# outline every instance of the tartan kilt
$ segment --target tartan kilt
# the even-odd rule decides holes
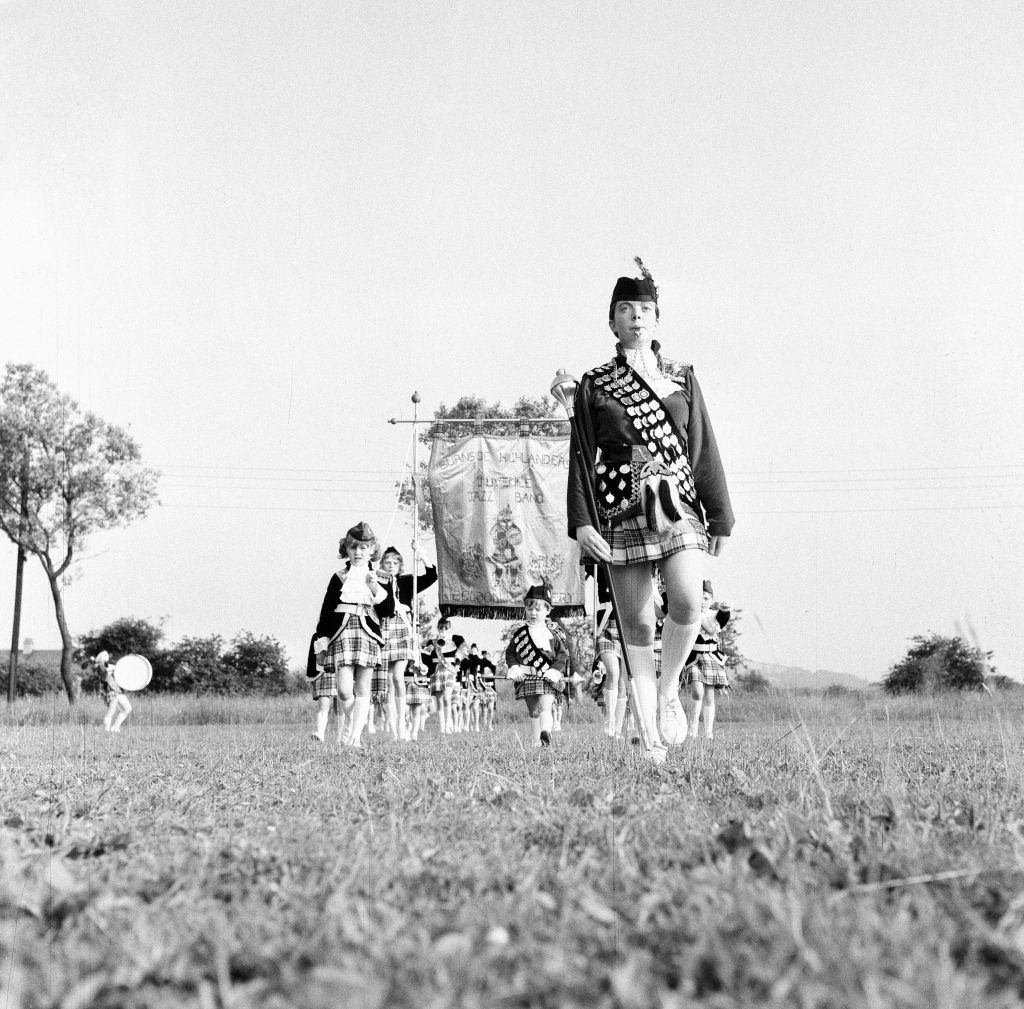
[[[600,533],[610,543],[613,565],[627,565],[655,561],[689,549],[698,549],[706,552],[708,548],[708,538],[704,525],[694,512],[686,508],[684,517],[666,537],[660,537],[649,529],[641,517],[627,518],[614,527],[602,522]],[[584,555],[585,561],[590,558]]]
[[[412,661],[417,658],[417,649],[414,641],[410,624],[399,615],[381,619],[382,634],[384,641],[381,660],[384,666],[400,661]]]
[[[343,629],[330,642],[324,661],[324,668],[335,670],[342,667],[366,667],[373,668],[380,664],[381,646],[363,628],[360,621],[355,615],[351,615]]]
[[[610,655],[622,661],[622,648],[617,626],[612,620],[605,628],[597,638],[596,649],[597,656]]]
[[[406,704],[415,706],[429,702],[430,693],[429,686],[425,683],[417,681],[413,679],[407,679],[405,683],[405,690]]]
[[[389,685],[387,672],[385,668],[378,666],[373,669],[371,680],[371,699],[376,702],[381,702],[385,701],[388,693]]]
[[[497,692],[494,687],[485,686],[480,693],[480,698],[481,702],[484,707],[495,707],[497,703]]]
[[[663,663],[662,658],[662,650],[660,647],[654,649],[654,662],[656,677],[661,677]]]
[[[725,665],[712,658],[712,653],[699,653],[698,659],[685,669],[685,684],[699,682],[707,686],[720,687],[729,687],[729,682]]]
[[[312,681],[312,695],[314,699],[319,699],[323,697],[335,697],[338,693],[338,684],[336,672],[332,669],[323,673]]]
[[[530,696],[538,696],[546,694],[553,695],[558,695],[560,689],[540,676],[529,676],[514,683],[515,700],[522,700]]]
[[[446,690],[453,690],[456,683],[456,670],[451,666],[440,662],[436,665],[430,681],[430,693],[440,693]]]

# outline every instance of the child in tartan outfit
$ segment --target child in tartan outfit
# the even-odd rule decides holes
[[[721,633],[731,618],[731,606],[727,603],[715,604],[711,582],[706,579],[703,583],[701,628],[693,649],[688,657],[685,673],[686,682],[690,687],[692,703],[692,715],[687,738],[693,739],[697,737],[698,724],[703,712],[705,735],[706,739],[713,739],[717,691],[729,688],[724,655],[721,649]]]
[[[373,687],[375,696],[386,715],[386,724],[400,741],[407,739],[406,712],[405,673],[407,665],[415,660],[419,644],[413,639],[412,616],[413,597],[423,592],[437,581],[437,566],[424,565],[423,571],[414,579],[412,574],[404,574],[404,559],[395,546],[389,546],[381,557],[379,577],[382,582],[391,582],[391,590],[395,597],[395,612],[393,616],[383,618],[381,623],[384,640],[381,669],[375,674]]]
[[[532,585],[524,598],[527,622],[513,629],[506,651],[507,677],[515,686],[515,698],[525,700],[531,724],[533,746],[550,746],[553,723],[552,714],[553,703],[567,669],[568,653],[560,635],[548,626],[546,619],[552,608],[551,592],[546,584]]]
[[[394,615],[395,599],[390,587],[381,584],[374,569],[380,550],[377,538],[367,523],[361,522],[350,529],[339,545],[339,554],[347,563],[331,577],[323,602],[318,623],[311,642],[306,676],[314,682],[313,692],[318,704],[313,740],[323,741],[333,697],[339,695],[344,711],[351,713],[351,723],[340,741],[356,748],[361,748],[360,738],[370,710],[370,684],[373,669],[380,663],[383,640],[379,618]]]

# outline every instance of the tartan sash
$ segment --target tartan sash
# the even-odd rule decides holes
[[[547,670],[554,658],[554,654],[546,652],[538,647],[534,642],[526,624],[517,630],[513,632],[510,639],[520,660],[520,664],[528,666],[535,670],[538,675],[542,675]]]
[[[641,488],[648,477],[661,474],[674,478],[682,502],[695,510],[697,498],[694,481],[687,453],[687,433],[680,429],[646,380],[629,366],[620,367],[617,358],[593,371],[595,386],[622,405],[642,443],[629,446],[631,458],[616,460],[602,458],[595,466],[598,511],[601,517],[613,526],[641,512]]]

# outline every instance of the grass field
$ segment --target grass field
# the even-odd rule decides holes
[[[526,749],[527,728],[520,708],[505,700],[494,734],[438,737],[434,720],[417,746],[374,737],[363,754],[308,742],[312,703],[302,698],[226,700],[142,697],[122,736],[99,732],[100,702],[87,698],[73,715],[60,699],[17,704],[0,715],[0,1009],[31,1007],[557,1007],[987,1007],[1024,1005],[1024,709],[1015,694],[901,699],[777,695],[734,697],[721,707],[715,743],[675,749],[662,769],[641,764],[634,749],[599,737],[594,706],[577,705],[551,750]]]

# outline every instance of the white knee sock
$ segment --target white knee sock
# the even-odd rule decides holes
[[[663,624],[662,641],[662,673],[659,683],[659,691],[663,697],[677,696],[680,678],[686,660],[695,642],[700,629],[700,621],[689,624],[680,624],[668,616]]]
[[[704,707],[704,731],[705,737],[709,739],[713,738],[714,725],[716,710],[716,706],[714,702],[717,699],[712,695],[712,702],[709,706],[706,696]],[[707,687],[706,686],[705,691],[716,689]]]
[[[540,726],[540,730],[549,732],[553,731],[553,715],[551,711],[541,711],[538,719]]]
[[[538,746],[541,744],[541,720],[539,716],[537,717],[532,717],[529,719],[531,728],[532,741],[533,745]]]
[[[643,646],[625,645],[641,711],[636,712],[637,717],[642,719],[652,746],[661,746],[662,742],[657,727],[657,695],[658,691],[654,659],[654,651],[652,646]]]
[[[345,741],[351,745],[359,747],[362,732],[367,720],[371,704],[370,697],[357,695],[354,700],[351,725]]]
[[[329,710],[322,710],[318,709],[315,722],[315,735],[323,741],[326,731],[329,714]]]
[[[696,738],[698,732],[701,709],[703,702],[703,698],[692,701],[692,716],[688,731],[689,738]]]
[[[615,697],[614,707],[614,716],[613,731],[615,735],[621,735],[626,715],[628,704],[628,697],[625,695]]]

